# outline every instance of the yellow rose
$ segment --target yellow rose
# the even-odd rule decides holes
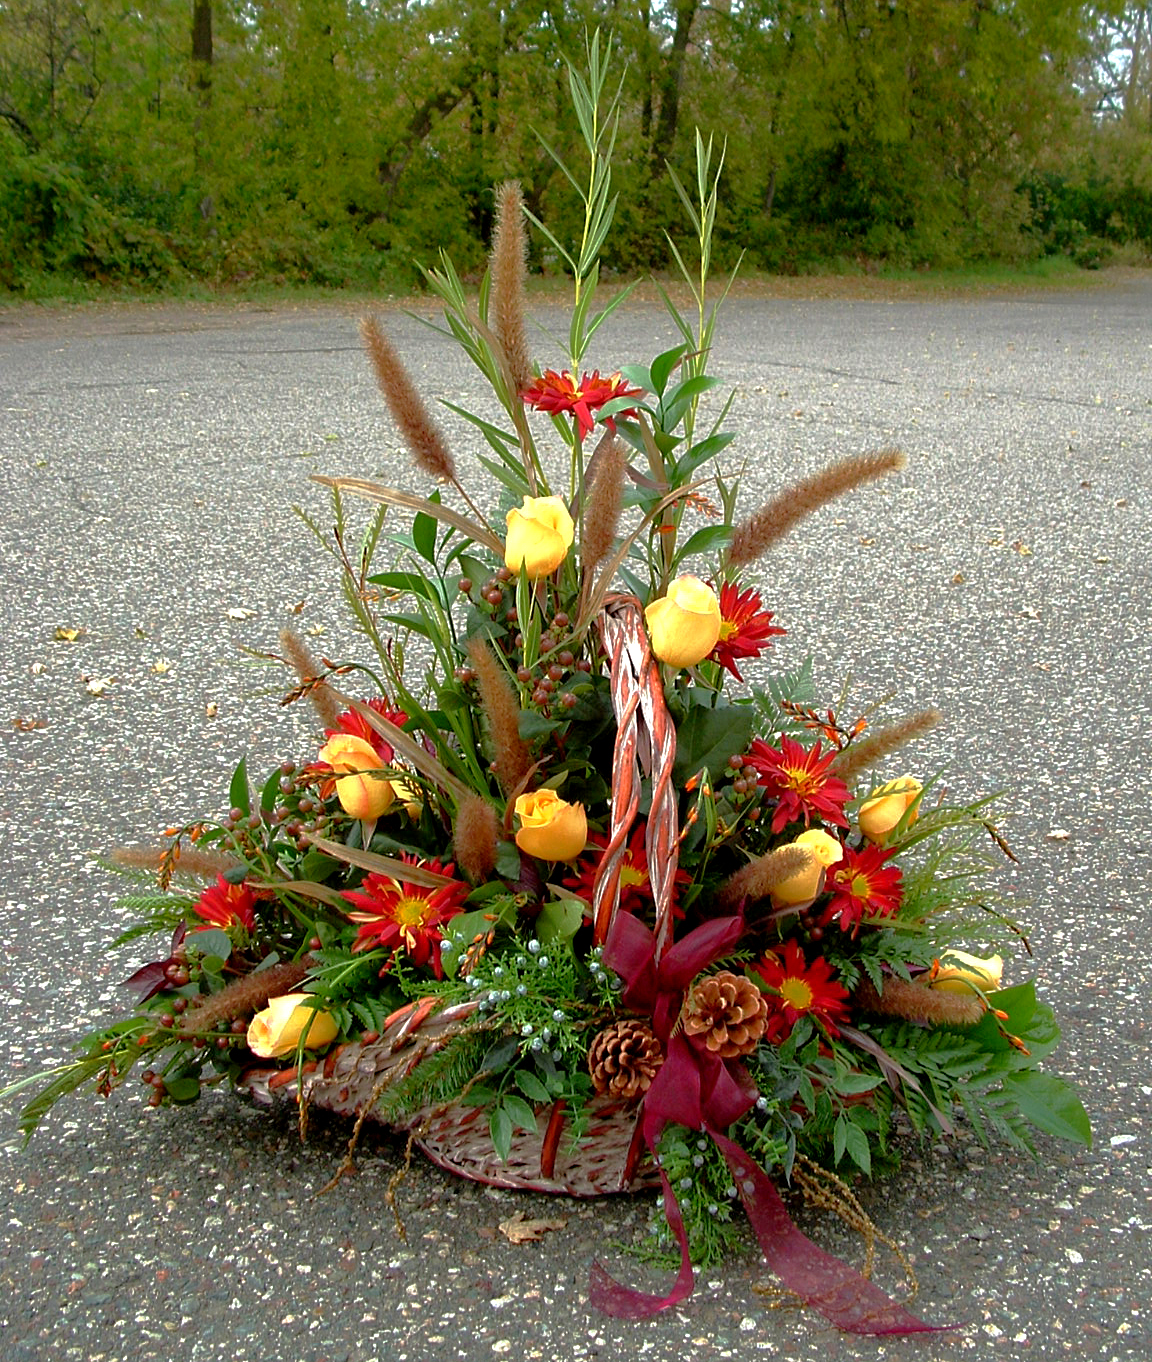
[[[1003,960],[999,954],[984,959],[960,950],[950,949],[941,957],[940,968],[931,982],[931,987],[949,992],[970,993],[972,984],[984,992],[999,990],[1002,984]]]
[[[809,854],[809,863],[807,867],[784,880],[771,892],[772,901],[779,906],[795,906],[809,903],[821,892],[826,869],[843,858],[843,847],[839,840],[820,829],[809,829],[797,837],[790,845],[804,848]]]
[[[522,571],[532,581],[554,572],[565,559],[574,539],[574,523],[563,500],[555,496],[539,498],[524,496],[522,508],[509,510],[506,517],[507,529],[505,548],[505,562],[508,569],[518,574]]]
[[[306,1035],[305,1044],[309,1049],[318,1049],[330,1043],[338,1033],[336,1022],[330,1014],[314,1008],[312,995],[300,992],[271,998],[266,1007],[254,1015],[247,1031],[247,1044],[252,1053],[262,1058],[276,1058],[295,1052],[302,1035]]]
[[[385,765],[369,741],[356,735],[339,733],[331,737],[319,753],[320,760],[330,765],[337,776],[336,789],[340,804],[348,816],[368,822],[376,820],[391,806],[394,796],[392,784],[387,780],[367,773],[382,770]]]
[[[514,836],[518,847],[527,854],[549,861],[572,861],[583,849],[587,840],[587,821],[583,804],[564,802],[552,789],[542,788],[537,791],[519,796],[514,804],[521,826]]]
[[[857,820],[861,832],[869,841],[881,845],[910,808],[908,823],[914,822],[918,816],[918,804],[922,789],[920,782],[910,776],[904,776],[887,782],[873,790],[861,804],[857,814]]]
[[[695,576],[688,575],[676,579],[669,585],[665,595],[646,606],[645,614],[653,654],[662,661],[677,667],[692,666],[706,658],[718,641],[721,625],[720,604],[712,588]]]

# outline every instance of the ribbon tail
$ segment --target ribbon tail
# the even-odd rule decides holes
[[[741,1147],[711,1127],[707,1131],[724,1156],[765,1259],[782,1284],[842,1330],[860,1335],[885,1335],[933,1332],[957,1326],[935,1326],[917,1318],[858,1272],[809,1240],[793,1223],[771,1179]]]
[[[590,1268],[589,1299],[592,1306],[606,1315],[620,1319],[637,1320],[648,1318],[678,1303],[691,1294],[695,1283],[688,1240],[678,1203],[665,1174],[661,1171],[666,1219],[678,1241],[682,1253],[679,1272],[671,1291],[665,1296],[644,1293],[624,1286],[611,1277],[599,1262],[594,1262]]]

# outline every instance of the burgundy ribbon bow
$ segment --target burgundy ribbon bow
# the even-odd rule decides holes
[[[642,1102],[641,1130],[652,1155],[664,1126],[670,1122],[707,1133],[723,1154],[765,1259],[784,1285],[840,1328],[853,1333],[883,1335],[933,1331],[938,1328],[915,1317],[852,1268],[811,1242],[792,1222],[770,1177],[724,1132],[753,1106],[758,1092],[745,1067],[736,1060],[724,1060],[688,1039],[677,1026],[688,984],[709,965],[732,950],[745,932],[742,916],[710,920],[673,944],[658,961],[653,931],[630,913],[617,913],[606,941],[603,959],[624,980],[623,1005],[649,1017],[666,1056]],[[681,1249],[681,1265],[673,1287],[665,1297],[638,1292],[615,1282],[598,1262],[591,1267],[590,1302],[609,1316],[640,1320],[678,1303],[691,1293],[694,1282],[689,1243],[676,1197],[661,1167],[665,1215]]]

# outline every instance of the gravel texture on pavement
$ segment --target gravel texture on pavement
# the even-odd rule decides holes
[[[1035,957],[1010,962],[1009,978],[1034,970],[1066,1033],[1048,1068],[1076,1080],[1095,1125],[1091,1152],[1041,1139],[1037,1162],[961,1133],[947,1148],[908,1148],[901,1175],[860,1190],[872,1217],[908,1249],[921,1285],[915,1309],[955,1330],[914,1340],[852,1339],[772,1295],[752,1247],[721,1271],[703,1274],[686,1305],[640,1325],[591,1313],[585,1289],[592,1259],[637,1285],[665,1280],[629,1255],[655,1211],[648,1197],[587,1204],[483,1190],[416,1162],[396,1193],[407,1236],[401,1240],[385,1197],[403,1147],[384,1131],[365,1137],[354,1174],[318,1197],[344,1154],[348,1125],[319,1114],[302,1146],[290,1111],[262,1112],[218,1091],[191,1109],[148,1111],[141,1086],[62,1102],[26,1150],[18,1142],[16,1102],[6,1103],[0,1356],[6,1361],[387,1362],[522,1358],[1044,1359],[1146,1362],[1152,1355],[1152,1097],[1147,811],[1152,804],[1152,279],[1079,291],[964,300],[733,298],[723,313],[713,371],[735,392],[728,471],[744,461],[744,508],[834,457],[897,443],[909,453],[906,472],[819,512],[762,565],[766,604],[789,630],[767,662],[785,668],[811,653],[829,704],[851,674],[850,712],[894,691],[893,715],[935,703],[948,719],[907,761],[967,796],[1007,787],[1005,831],[1020,861],[1004,881],[1026,901]],[[291,507],[328,524],[327,500],[310,473],[381,476],[417,487],[360,352],[354,315],[331,308],[148,308],[55,314],[0,311],[0,562],[3,572],[0,983],[4,996],[0,1086],[65,1059],[73,1038],[123,1005],[118,981],[151,955],[146,941],[110,954],[105,946],[128,922],[117,881],[93,857],[227,803],[227,776],[242,753],[255,773],[312,751],[311,712],[277,706],[284,675],[242,649],[271,649],[286,623],[331,657],[365,656],[342,613],[333,567]],[[468,364],[437,332],[392,308],[385,320],[426,392],[466,406],[477,401]],[[630,303],[599,335],[589,362],[607,372],[673,344],[673,330],[657,305]],[[536,1243],[511,1244],[498,1227],[518,1210],[567,1222]],[[859,1257],[853,1236],[798,1208],[801,1223],[835,1251]],[[474,439],[447,411],[442,422],[466,471]],[[559,368],[562,348],[541,332],[536,358]]]

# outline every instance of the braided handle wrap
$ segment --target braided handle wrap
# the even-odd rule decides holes
[[[631,596],[610,597],[596,622],[609,660],[612,702],[617,721],[609,841],[598,869],[593,894],[594,940],[603,945],[619,904],[621,868],[629,836],[638,813],[643,774],[652,777],[652,799],[646,829],[648,873],[655,906],[656,960],[661,956],[671,937],[674,880],[678,864],[677,794],[671,778],[676,749],[676,731],[666,707],[659,665],[652,655],[639,601]]]

